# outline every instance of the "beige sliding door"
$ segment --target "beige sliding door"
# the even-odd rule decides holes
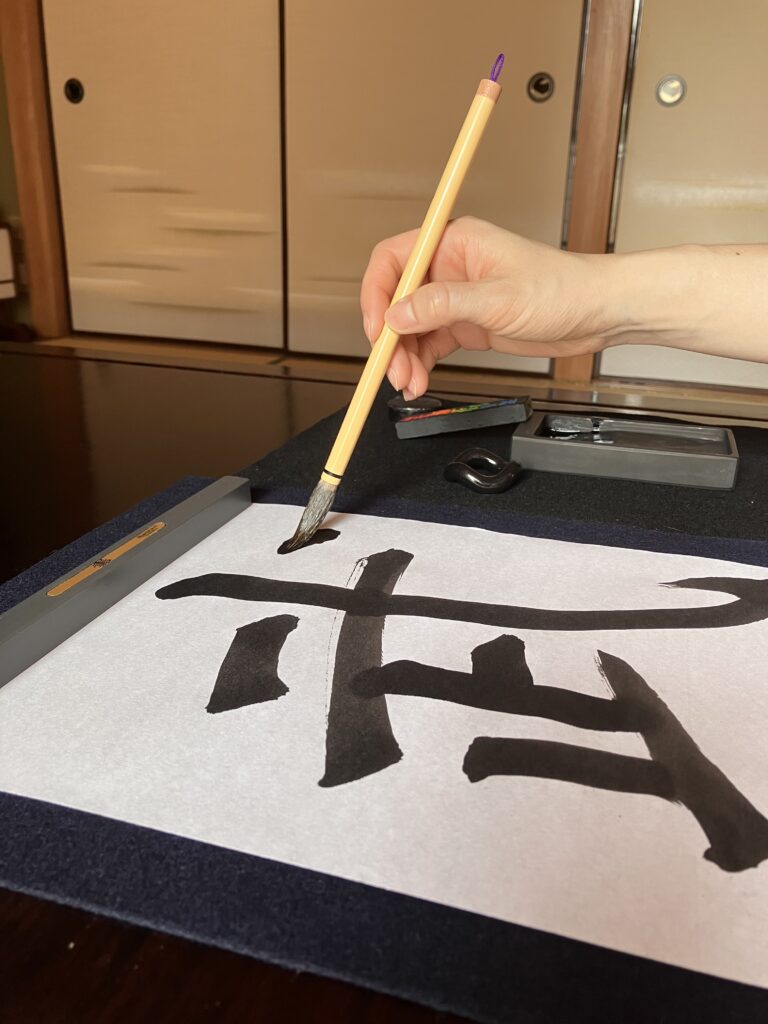
[[[626,154],[617,224],[616,249],[631,250],[686,243],[768,242],[768,4],[763,0],[730,0],[726,3],[696,0],[644,0],[629,118]],[[604,375],[768,388],[768,364],[725,359],[654,346],[624,346],[606,350],[599,365]]]
[[[501,78],[504,91],[459,200],[457,214],[470,213],[545,242],[560,245],[582,18],[582,0],[497,0],[469,6],[461,0],[393,0],[386,4],[359,3],[354,0],[286,0],[286,86],[289,297],[289,347],[295,351],[361,355],[367,350],[359,313],[359,283],[372,247],[379,239],[419,225],[480,77],[487,76],[498,51],[505,51],[507,59]],[[453,362],[547,373],[549,360],[460,353]],[[554,79],[554,92],[536,103],[527,92],[529,80],[543,71]]]
[[[57,164],[61,198],[73,326],[80,330],[274,346],[282,345],[279,58],[278,6],[275,0],[44,0],[44,22]]]

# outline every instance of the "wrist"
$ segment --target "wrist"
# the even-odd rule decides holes
[[[594,257],[602,262],[598,269],[602,285],[604,326],[603,331],[606,347],[622,344],[652,344],[679,347],[695,347],[710,314],[710,291],[706,283],[711,273],[711,252],[703,245],[682,245],[673,248],[616,254]]]

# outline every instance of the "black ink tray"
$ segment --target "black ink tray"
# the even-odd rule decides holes
[[[719,489],[733,489],[738,465],[738,452],[732,431],[722,427],[639,419],[602,417],[578,414],[538,412],[517,428],[512,438],[511,459],[527,469]]]

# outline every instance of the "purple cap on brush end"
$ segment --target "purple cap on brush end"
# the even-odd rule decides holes
[[[491,81],[496,82],[503,68],[505,58],[503,53],[500,53],[497,57],[491,71],[490,78]]]

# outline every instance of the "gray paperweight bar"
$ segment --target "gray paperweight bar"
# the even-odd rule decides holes
[[[169,564],[251,505],[250,481],[239,477],[223,477],[122,539],[0,616],[0,686],[7,683]]]

